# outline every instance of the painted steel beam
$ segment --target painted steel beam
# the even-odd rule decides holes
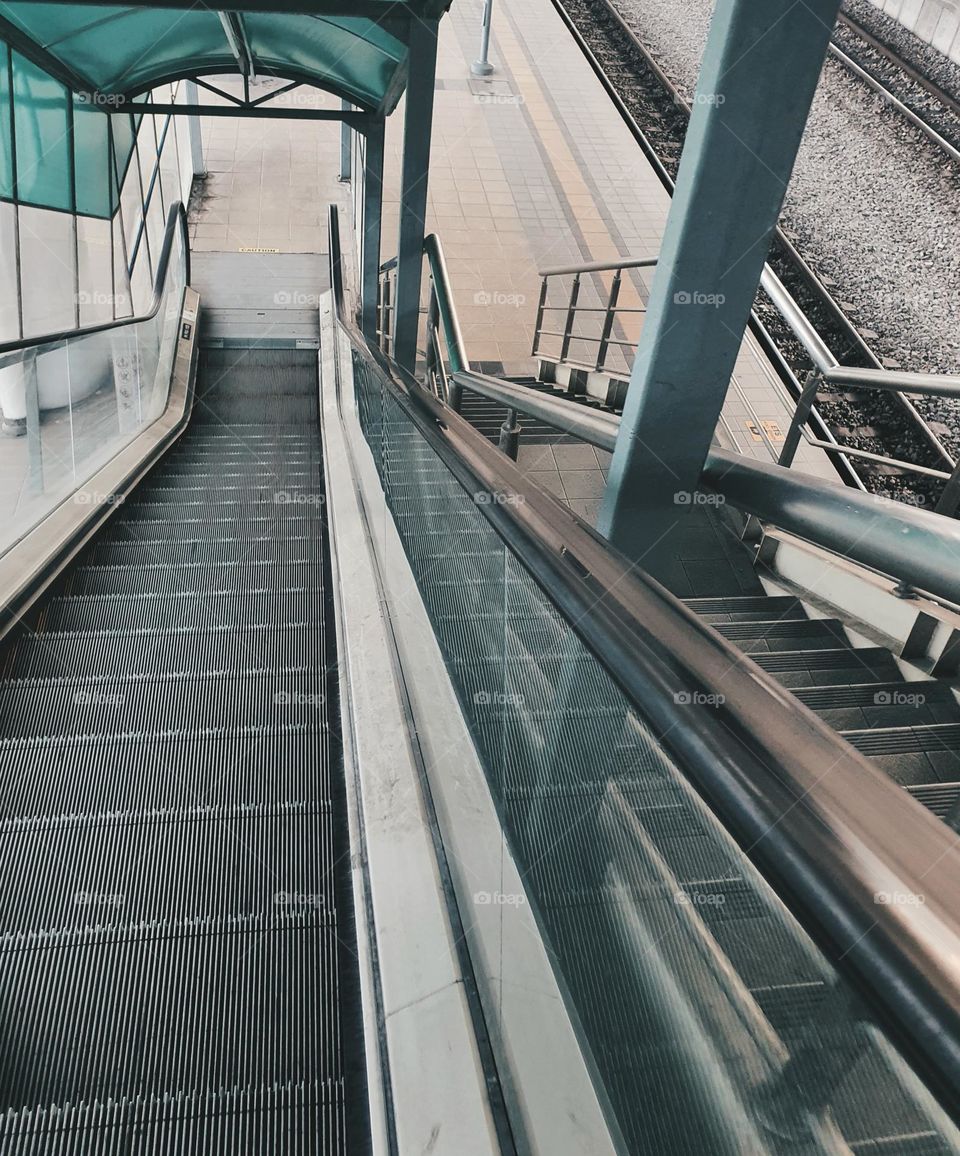
[[[385,123],[381,121],[371,125],[366,133],[364,171],[363,234],[361,288],[361,321],[364,335],[373,343],[377,343],[377,304],[381,255]]]
[[[136,112],[183,115],[189,116],[276,119],[337,122],[342,120],[358,131],[366,131],[367,127],[374,119],[371,113],[353,112],[345,113],[339,110],[277,107],[272,109],[269,105],[238,105],[174,104],[163,102],[136,102],[121,109],[109,107],[103,110],[111,115],[129,115],[131,111]]]
[[[412,371],[415,365],[420,315],[420,294],[421,288],[436,69],[438,21],[425,19],[412,25],[409,53],[408,80],[405,100],[404,127],[395,317],[395,358],[401,366]]]
[[[823,63],[840,0],[717,0],[703,60],[674,194],[599,521],[599,529],[626,554],[655,573],[670,546],[670,533],[696,492],[739,351]]]

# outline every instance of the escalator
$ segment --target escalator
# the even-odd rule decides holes
[[[733,650],[740,608],[717,607],[719,633],[626,563],[459,417],[358,335],[344,308],[335,232],[332,285],[306,338],[238,340],[239,312],[210,311],[189,424],[66,563],[2,646],[0,781],[8,870],[1,881],[4,1152],[550,1153],[922,1155],[958,1152],[956,1058],[960,1027],[950,832]],[[924,893],[925,910],[876,905],[879,879]]]
[[[203,353],[191,427],[144,480],[5,647],[0,688],[2,803],[7,868],[0,894],[3,928],[3,1040],[1,1149],[7,1152],[364,1152],[368,1144],[364,1062],[338,715],[335,636],[332,630],[323,465],[317,425],[317,354],[290,350],[213,350]]]

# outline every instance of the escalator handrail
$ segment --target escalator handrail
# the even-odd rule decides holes
[[[387,359],[341,314],[339,319],[360,352],[377,362],[388,390],[456,479],[476,497],[479,510],[660,738],[664,746],[830,960],[853,984],[956,1121],[960,1117],[960,907],[956,877],[957,840],[950,828],[912,798],[760,668],[653,579],[637,569],[551,495],[542,490],[472,426]]]
[[[147,311],[140,315],[106,321],[85,326],[0,343],[0,357],[45,346],[55,345],[105,332],[145,323],[155,318],[162,304],[174,239],[179,231],[182,242],[182,251],[185,270],[185,285],[190,283],[190,254],[188,224],[185,206],[180,200],[170,205],[156,272],[151,303]]]

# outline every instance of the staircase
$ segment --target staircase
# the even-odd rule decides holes
[[[942,818],[960,831],[960,703],[948,684],[930,678],[914,681],[891,653],[882,647],[855,645],[840,619],[811,618],[799,599],[767,595],[758,578],[750,574],[751,593],[685,598],[686,604],[819,715],[841,735]],[[492,441],[497,441],[506,408],[465,390],[461,413]],[[521,415],[522,444],[581,444],[578,439]],[[569,399],[572,395],[536,378],[513,378],[513,382]],[[574,395],[572,400],[601,409],[595,399]],[[738,566],[737,584],[742,587],[747,566]],[[724,591],[729,583],[718,581]]]

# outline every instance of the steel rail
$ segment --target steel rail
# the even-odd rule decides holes
[[[575,20],[566,9],[564,0],[552,0],[553,4],[614,104],[619,114],[647,157],[665,189],[673,195],[674,181],[649,139],[637,123],[616,86],[578,28]],[[798,275],[843,332],[847,348],[876,369],[883,369],[880,361],[779,225],[775,234],[777,244]],[[690,106],[610,0],[595,0],[603,9],[619,32],[643,58],[645,65],[676,105],[690,115]],[[751,314],[750,328],[770,358],[776,373],[798,401],[803,387],[755,311]],[[927,422],[908,398],[898,394],[895,399],[907,420],[932,453],[951,471],[955,463]],[[830,456],[842,479],[849,485],[865,490],[866,486],[839,444]],[[823,417],[815,410],[809,415],[821,442],[834,443],[836,439]]]

